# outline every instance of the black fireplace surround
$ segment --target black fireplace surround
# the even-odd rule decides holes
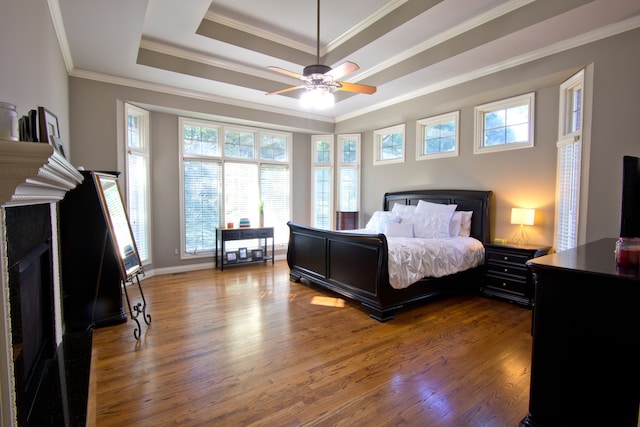
[[[91,330],[64,336],[62,346],[56,346],[54,308],[51,217],[49,204],[37,204],[28,206],[10,207],[5,209],[10,304],[15,385],[18,425],[24,426],[85,425],[91,345]]]

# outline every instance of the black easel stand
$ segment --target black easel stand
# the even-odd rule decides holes
[[[140,282],[139,277],[140,271],[128,276],[126,280],[122,279],[122,287],[124,291],[128,306],[131,319],[135,321],[137,326],[134,330],[134,337],[138,340],[141,335],[141,325],[138,319],[138,315],[142,314],[144,321],[148,326],[151,322],[151,316],[146,313],[147,305]],[[134,279],[139,289],[142,300],[142,303],[138,302],[135,306],[132,307],[128,294],[127,287],[128,282],[134,284]]]

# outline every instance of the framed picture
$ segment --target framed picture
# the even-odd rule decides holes
[[[241,260],[247,259],[248,257],[247,248],[239,248],[238,251],[238,258]]]
[[[263,257],[263,250],[261,249],[253,249],[251,252],[251,256],[252,260],[261,260]]]
[[[226,252],[226,262],[229,263],[236,263],[238,260],[238,252],[236,251],[228,251],[230,252]]]
[[[66,158],[66,156],[64,150],[63,142],[62,142],[61,138],[57,137],[58,136],[51,135],[50,137],[51,143],[58,152],[65,158]]]
[[[52,135],[58,138],[60,137],[59,126],[57,116],[56,116],[44,107],[38,107],[39,135],[40,142],[51,143],[51,137]]]

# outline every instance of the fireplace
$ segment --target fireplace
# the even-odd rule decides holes
[[[64,381],[53,361],[59,358],[65,333],[62,318],[61,291],[58,262],[59,254],[57,230],[57,204],[67,192],[80,183],[83,178],[71,165],[48,144],[0,140],[0,376],[0,425],[24,425],[30,413],[43,411],[32,410],[39,400],[38,395],[43,393],[43,380],[52,371]]]
[[[20,424],[27,424],[39,389],[55,356],[55,344],[51,239],[51,224],[50,207],[46,204],[40,204],[7,208],[5,217],[9,282],[10,312],[12,331],[12,342],[17,413]]]

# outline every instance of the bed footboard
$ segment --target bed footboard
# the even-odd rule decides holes
[[[289,222],[290,234],[287,259],[290,270],[290,280],[299,281],[303,278],[315,284],[322,286],[361,303],[370,311],[370,315],[380,321],[388,320],[393,317],[393,311],[400,306],[387,307],[381,300],[381,289],[388,287],[387,240],[383,234],[361,234],[321,230]]]

